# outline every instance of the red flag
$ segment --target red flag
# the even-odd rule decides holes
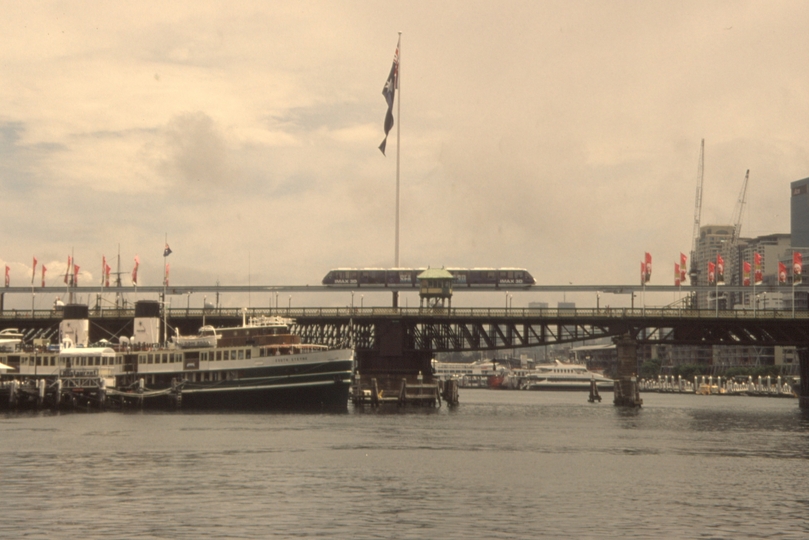
[[[111,268],[109,265],[105,264],[105,274],[106,278],[105,282],[105,286],[108,287],[110,286],[110,274]]]
[[[750,263],[745,261],[743,264],[743,286],[750,286],[751,282],[751,267]]]
[[[645,283],[649,283],[652,271],[652,257],[650,253],[646,252],[645,255],[645,267],[646,271],[645,276]]]
[[[681,283],[685,283],[686,279],[686,275],[687,257],[682,252],[680,255],[680,279]]]
[[[674,274],[675,278],[674,280],[675,286],[680,286],[681,284],[680,264],[675,262],[674,267]]]
[[[7,264],[5,267],[5,287],[9,287],[10,285],[10,268]]]
[[[646,266],[645,262],[641,262],[641,272],[640,276],[641,284],[642,286],[646,281]]]
[[[779,261],[778,266],[778,282],[779,284],[784,283],[786,283],[786,267],[784,263]]]
[[[716,281],[718,285],[724,285],[725,281],[724,276],[724,272],[725,268],[724,265],[724,261],[721,254],[717,254],[716,273]]]
[[[138,268],[139,266],[139,259],[137,255],[134,257],[135,265],[132,272],[132,279],[133,285],[137,286],[138,282],[137,275]]]
[[[759,285],[763,282],[762,261],[762,255],[756,252],[754,255],[754,284]]]
[[[47,269],[43,263],[42,268],[42,286],[44,289],[45,285],[45,274],[47,270]]]
[[[708,262],[708,283],[709,285],[713,285],[715,281],[715,264],[712,262]]]
[[[74,264],[74,277],[73,281],[74,281],[73,285],[76,286],[78,285],[78,276],[80,267],[79,266]]]
[[[32,286],[33,284],[36,272],[36,270],[38,262],[35,256],[34,255],[33,260],[32,276],[31,280]]]
[[[793,285],[801,284],[802,280],[802,252],[793,252]]]
[[[164,282],[165,286],[169,286],[169,275],[170,267],[169,263],[166,263],[165,267]]]
[[[102,257],[102,269],[101,280],[101,284],[103,287],[105,280],[105,276],[107,264],[106,263],[106,258],[103,254]]]

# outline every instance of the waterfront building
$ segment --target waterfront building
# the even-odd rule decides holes
[[[809,178],[805,178],[791,183],[790,212],[791,234],[794,248],[809,248]]]

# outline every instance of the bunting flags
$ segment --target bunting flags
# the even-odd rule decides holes
[[[680,256],[680,282],[684,284],[686,280],[686,274],[687,258],[685,254],[681,253]]]
[[[395,92],[398,87],[399,59],[400,37],[395,51],[391,70],[382,91],[388,106],[384,122],[385,137],[379,147],[380,151],[385,155],[386,145],[388,134],[394,124],[394,119],[392,110],[395,96]]]
[[[45,265],[43,263],[41,272],[42,272],[41,282],[43,289],[45,286],[45,276],[47,269]]]
[[[717,285],[725,285],[724,272],[725,269],[724,264],[724,260],[721,255],[722,254],[717,254],[716,271],[716,281]]]
[[[793,286],[800,284],[802,281],[802,252],[793,252]]]
[[[5,267],[5,287],[9,287],[10,285],[10,268],[7,264]]]
[[[33,285],[35,277],[37,265],[38,263],[37,259],[34,255],[33,259],[32,272],[31,284]]]
[[[759,285],[763,283],[762,258],[761,254],[756,252],[754,255],[754,284]]]
[[[708,285],[713,285],[715,282],[716,277],[715,274],[715,264],[712,262],[708,262]]]
[[[787,278],[786,268],[785,264],[779,260],[778,265],[778,282],[779,284],[786,283],[786,276]]]
[[[136,255],[134,259],[135,264],[132,273],[132,282],[134,286],[138,286],[138,280],[137,275],[139,264],[139,257]]]

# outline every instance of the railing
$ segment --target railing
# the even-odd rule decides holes
[[[238,318],[264,315],[292,318],[345,318],[416,317],[537,319],[598,319],[605,320],[633,318],[647,318],[725,320],[743,319],[748,320],[772,320],[809,319],[809,311],[803,310],[720,310],[711,309],[697,310],[674,308],[463,308],[437,308],[347,307],[302,307],[298,308],[224,308],[204,309],[169,308],[168,319],[209,317],[218,318]],[[0,313],[0,320],[60,319],[63,314],[53,310],[5,310]],[[110,309],[98,310],[90,309],[89,314],[91,319],[100,318],[134,318],[134,309]]]

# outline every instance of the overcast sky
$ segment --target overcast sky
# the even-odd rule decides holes
[[[401,112],[401,266],[525,267],[543,284],[635,284],[644,251],[655,257],[651,284],[670,284],[679,252],[690,253],[700,140],[705,139],[705,181],[702,224],[730,222],[746,170],[751,172],[742,235],[789,233],[789,182],[809,176],[809,2],[554,2],[456,2],[79,2],[3,2],[0,23],[0,264],[10,265],[12,285],[30,283],[32,256],[48,266],[48,284],[59,284],[71,251],[81,268],[80,284],[100,281],[102,255],[114,261],[120,245],[122,270],[130,273],[135,255],[141,258],[141,284],[161,284],[164,237],[169,236],[172,284],[316,284],[333,267],[393,267],[397,127],[392,130],[386,158],[378,151],[386,106],[381,91],[391,66],[398,31],[402,31]],[[513,305],[562,298],[521,295]]]

